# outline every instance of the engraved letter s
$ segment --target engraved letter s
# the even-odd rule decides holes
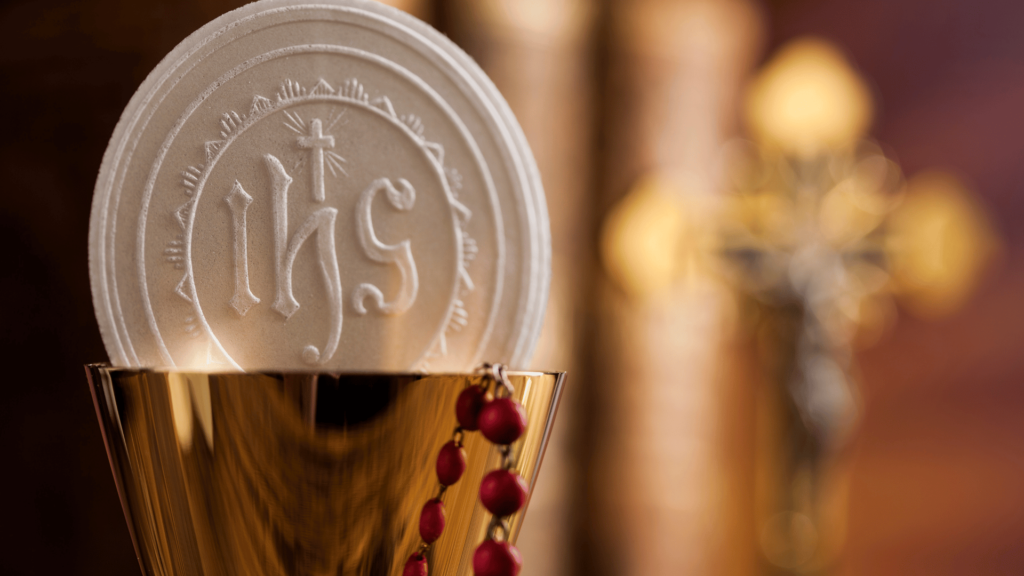
[[[383,294],[380,289],[371,284],[365,283],[358,285],[353,295],[353,304],[359,315],[367,312],[363,300],[368,296],[372,298],[382,313],[390,315],[400,314],[408,310],[415,300],[418,290],[418,275],[412,254],[410,241],[407,239],[395,245],[383,244],[375,235],[372,218],[372,201],[378,191],[384,190],[389,203],[395,208],[402,211],[409,211],[415,203],[415,191],[410,183],[404,179],[397,180],[402,190],[397,190],[387,178],[381,178],[376,180],[362,192],[356,210],[357,233],[362,247],[367,256],[379,263],[394,263],[398,268],[401,275],[401,285],[395,301],[385,303]]]

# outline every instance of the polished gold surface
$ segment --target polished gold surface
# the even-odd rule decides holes
[[[215,374],[114,369],[100,364],[86,368],[114,477],[143,572],[148,575],[220,576],[399,575],[406,558],[417,549],[420,507],[439,491],[433,465],[439,448],[450,439],[457,424],[454,412],[456,396],[468,385],[480,382],[480,375],[219,373]],[[432,575],[470,575],[472,552],[482,539],[490,517],[476,496],[484,473],[499,466],[500,453],[478,433],[468,433],[465,443],[469,463],[464,477],[444,495],[447,518],[445,532],[428,554]],[[509,372],[516,398],[526,407],[529,427],[513,448],[517,470],[533,489],[562,387],[564,373]],[[510,539],[515,541],[525,509],[512,517]]]

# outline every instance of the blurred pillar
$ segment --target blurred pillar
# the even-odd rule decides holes
[[[579,481],[576,451],[570,450],[577,425],[577,401],[583,382],[578,358],[581,320],[590,283],[584,279],[593,273],[591,262],[592,214],[589,197],[593,127],[592,26],[596,4],[593,0],[449,0],[442,3],[441,26],[481,64],[511,106],[526,135],[541,172],[551,224],[553,256],[553,278],[545,323],[533,362],[534,368],[567,370],[571,375],[540,476],[518,544],[524,558],[524,576],[561,576],[571,573],[573,540],[571,523],[572,485]]]
[[[433,22],[434,2],[430,0],[377,0],[383,3],[399,9],[409,13],[416,17],[431,23]]]
[[[722,368],[733,310],[732,295],[700,272],[682,270],[678,276],[687,279],[648,289],[631,279],[601,283],[598,296],[599,331],[593,356],[598,366],[592,384],[600,397],[588,429],[591,487],[586,525],[591,527],[583,572],[590,575],[746,574],[754,560],[743,556],[746,545],[728,541],[732,534],[729,460],[724,454],[729,383],[737,379]],[[684,208],[678,227],[694,229],[690,239],[710,216],[694,213],[691,207],[712,204],[719,185],[715,168],[721,145],[737,131],[738,92],[759,51],[764,24],[755,3],[745,0],[612,0],[609,5],[609,39],[605,113],[606,132],[600,174],[605,209],[642,181],[646,182],[622,206],[658,197]],[[644,260],[660,249],[675,255],[679,247],[639,242],[634,249],[632,269],[644,276]],[[666,210],[639,209],[654,221]],[[639,290],[624,290],[624,283]]]

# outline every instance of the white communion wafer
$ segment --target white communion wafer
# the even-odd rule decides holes
[[[221,16],[186,39],[157,66],[130,101],[110,141],[96,185],[89,238],[91,282],[97,317],[112,364],[124,366],[224,369],[367,370],[466,370],[485,360],[523,366],[530,358],[545,307],[550,273],[550,239],[543,192],[532,155],[507,104],[476,64],[444,36],[409,15],[367,0],[263,0]]]

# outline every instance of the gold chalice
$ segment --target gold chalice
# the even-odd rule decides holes
[[[85,367],[117,488],[143,573],[162,576],[397,575],[419,544],[418,525],[421,505],[439,493],[434,460],[456,427],[455,400],[468,385],[481,384],[484,374],[208,373],[114,368],[98,364]],[[464,434],[468,465],[461,480],[443,492],[447,519],[444,533],[427,552],[432,575],[470,575],[473,552],[488,531],[490,516],[477,499],[482,477],[501,463],[500,449],[476,433]],[[528,425],[523,436],[510,447],[513,467],[533,489],[562,390],[565,373],[508,372],[514,398],[526,409]],[[506,538],[514,544],[526,507],[510,518]]]

